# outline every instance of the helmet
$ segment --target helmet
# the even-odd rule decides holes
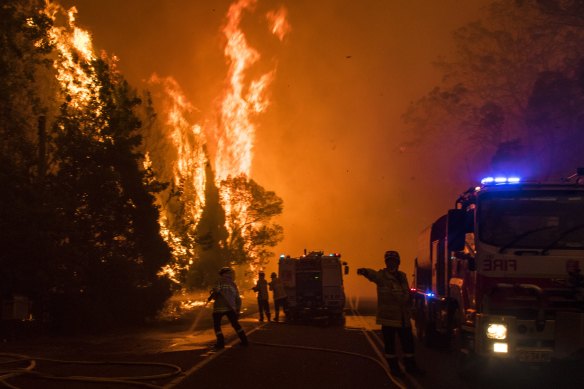
[[[277,273],[273,272],[272,271],[271,276],[272,278],[277,277]]]
[[[387,261],[391,259],[396,260],[397,260],[398,264],[400,263],[400,256],[398,252],[396,251],[386,251],[384,257],[385,261]]]
[[[227,273],[232,273],[233,271],[233,269],[229,267],[223,267],[221,270],[220,268],[219,275],[223,275]]]

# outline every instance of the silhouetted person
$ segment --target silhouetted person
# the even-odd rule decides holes
[[[362,275],[377,285],[378,304],[377,321],[381,326],[385,344],[385,354],[392,374],[397,377],[404,377],[403,373],[399,366],[394,339],[399,336],[403,354],[405,368],[408,373],[417,375],[422,373],[416,365],[414,353],[414,343],[410,320],[411,316],[411,303],[409,287],[405,273],[399,271],[400,258],[398,251],[387,251],[384,256],[386,268],[379,270],[361,268],[357,270],[357,274]]]
[[[214,300],[213,312],[212,316],[213,320],[213,324],[217,340],[214,349],[222,349],[225,345],[225,340],[221,328],[221,320],[224,315],[228,318],[233,328],[239,337],[243,346],[248,346],[248,341],[246,335],[238,320],[239,314],[241,307],[241,299],[238,288],[234,281],[234,270],[228,267],[224,267],[219,271],[220,279],[211,291],[208,301]]]
[[[274,271],[271,275],[271,282],[268,284],[270,289],[273,293],[274,307],[275,313],[274,319],[277,323],[279,320],[279,312],[281,307],[285,313],[287,310],[287,295],[282,281],[278,277]]]
[[[255,286],[252,288],[257,294],[259,313],[260,318],[259,321],[262,322],[264,321],[264,311],[268,321],[269,323],[271,320],[269,304],[268,284],[265,278],[265,272],[259,272],[259,278]]]

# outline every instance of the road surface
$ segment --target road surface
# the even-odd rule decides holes
[[[344,326],[329,326],[320,322],[299,324],[279,323],[259,323],[252,305],[240,321],[249,335],[250,346],[242,347],[228,323],[223,326],[229,345],[219,352],[213,352],[214,334],[210,326],[210,309],[202,307],[190,321],[131,333],[124,333],[95,337],[22,339],[16,342],[4,342],[0,351],[0,363],[0,383],[15,388],[114,388],[145,387],[162,389],[205,388],[260,388],[281,389],[304,388],[411,388],[415,389],[432,388],[583,388],[584,384],[580,371],[560,372],[559,377],[544,369],[514,370],[485,370],[485,375],[478,381],[462,380],[456,372],[456,359],[453,351],[428,349],[417,345],[417,362],[427,373],[422,377],[407,376],[402,381],[392,377],[383,358],[383,347],[379,327],[375,324],[373,300],[351,299]]]

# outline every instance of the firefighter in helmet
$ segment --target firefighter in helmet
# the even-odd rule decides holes
[[[357,274],[361,275],[377,285],[378,304],[377,323],[381,325],[385,346],[385,353],[392,374],[400,378],[405,375],[399,366],[395,345],[395,337],[399,336],[404,358],[404,365],[407,372],[414,375],[419,375],[423,373],[416,365],[414,353],[414,343],[410,320],[411,316],[411,302],[408,282],[405,273],[399,271],[400,257],[398,251],[387,251],[384,256],[386,268],[379,270],[361,268],[357,270]]]
[[[213,311],[212,315],[214,328],[217,340],[214,349],[220,349],[224,348],[225,344],[224,336],[221,329],[221,320],[224,315],[228,318],[233,328],[236,332],[243,346],[248,346],[248,341],[246,335],[238,320],[241,307],[241,299],[238,288],[234,281],[234,272],[232,268],[228,267],[224,267],[219,272],[220,278],[212,290],[210,295],[208,301],[214,300]]]
[[[259,321],[262,322],[264,321],[264,311],[268,322],[272,321],[271,320],[269,301],[268,284],[263,271],[260,271],[258,275],[259,278],[255,286],[251,289],[257,293],[259,313],[260,318]]]
[[[287,296],[282,280],[278,279],[277,273],[273,272],[271,275],[271,282],[269,282],[269,288],[273,293],[274,306],[275,314],[274,318],[275,322],[279,322],[279,317],[280,307],[285,313],[287,310]]]

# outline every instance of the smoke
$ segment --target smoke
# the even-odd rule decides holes
[[[406,137],[400,117],[411,101],[422,95],[438,81],[439,74],[432,66],[432,61],[452,50],[450,36],[454,29],[476,18],[483,2],[461,2],[456,0],[405,2],[392,1],[300,0],[278,2],[258,0],[242,18],[239,28],[246,33],[247,43],[261,55],[243,81],[258,80],[278,67],[270,86],[270,106],[253,119],[255,126],[251,177],[267,189],[275,191],[284,201],[284,213],[278,222],[284,227],[285,239],[277,248],[278,252],[297,256],[305,249],[341,253],[352,269],[347,281],[349,292],[373,294],[373,288],[354,274],[357,267],[383,268],[383,253],[390,248],[402,253],[402,268],[410,278],[419,231],[451,206],[456,195],[465,189],[468,175],[461,165],[461,183],[445,182],[439,178],[441,161],[453,156],[430,154],[433,150],[399,149]],[[216,112],[230,64],[224,59],[225,36],[222,31],[231,0],[210,1],[102,0],[77,0],[78,23],[92,30],[96,46],[120,56],[120,69],[135,86],[155,73],[172,76],[181,86],[186,97],[201,112]],[[285,5],[289,26],[276,27],[274,19]],[[223,120],[218,117],[201,117],[203,126]],[[266,271],[277,270],[275,258]]]

